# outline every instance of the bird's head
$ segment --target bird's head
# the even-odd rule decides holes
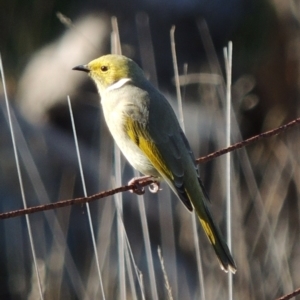
[[[77,70],[87,72],[94,81],[95,82],[100,93],[107,89],[113,89],[121,87],[124,84],[129,81],[137,82],[143,78],[144,78],[143,72],[136,63],[132,60],[124,56],[120,55],[105,55],[93,60],[86,65],[80,65],[73,68],[73,70]]]

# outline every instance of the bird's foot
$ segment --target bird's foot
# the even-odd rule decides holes
[[[146,180],[153,180],[153,184],[152,182],[149,187],[149,191],[152,193],[156,193],[160,190],[160,183],[151,176],[147,175],[146,176],[136,177],[132,178],[128,183],[128,185],[134,185],[134,189],[130,190],[131,193],[136,193],[137,195],[141,195],[145,193],[145,189],[144,186],[141,185],[141,181],[142,182]]]
[[[149,189],[150,192],[153,193],[157,193],[161,190],[159,181],[157,181],[155,180],[154,182],[150,184]]]
[[[141,195],[145,193],[145,188],[139,183],[143,180],[152,178],[150,177],[152,176],[144,176],[140,177],[135,177],[131,179],[128,183],[128,185],[134,185],[134,188],[130,190],[129,191],[138,195]]]

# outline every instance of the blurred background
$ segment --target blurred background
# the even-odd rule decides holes
[[[31,206],[84,196],[67,102],[67,94],[71,99],[88,195],[112,188],[121,184],[115,170],[120,168],[123,185],[135,175],[123,157],[119,163],[114,152],[114,145],[104,122],[96,89],[86,75],[71,70],[74,66],[86,63],[95,58],[112,51],[112,24],[117,20],[122,53],[134,59],[144,70],[147,76],[166,96],[177,111],[177,107],[170,39],[170,29],[174,24],[178,66],[182,93],[186,133],[196,157],[204,156],[225,146],[225,74],[223,49],[231,39],[233,44],[232,95],[232,143],[280,126],[299,116],[300,0],[249,0],[173,1],[139,0],[119,1],[113,0],[91,1],[27,1],[14,0],[0,2],[0,50],[5,72],[5,82],[11,107],[27,205]],[[165,287],[164,270],[168,277],[173,299],[228,299],[227,276],[221,270],[209,243],[198,225],[198,235],[193,230],[192,216],[172,194],[167,186],[163,185],[163,190],[155,196],[147,191],[144,198],[128,193],[103,199],[90,204],[93,225],[105,299],[152,299],[172,299]],[[239,270],[233,278],[233,295],[235,299],[274,299],[300,287],[300,212],[299,203],[300,189],[299,128],[294,128],[282,134],[251,145],[232,154],[232,251]],[[86,207],[78,205],[29,216],[44,299],[104,299],[93,248]],[[25,216],[0,221],[0,299],[40,299],[37,280],[30,247]],[[1,118],[0,143],[0,211],[5,212],[23,207],[4,99],[2,83],[0,89]],[[200,166],[200,173],[211,200],[211,211],[226,236],[225,173],[225,156]],[[195,239],[199,234],[201,256],[201,269],[197,263]],[[162,252],[164,268],[159,260],[158,245]],[[139,277],[134,270],[134,265],[139,269]],[[124,222],[124,229],[120,221],[121,214]],[[147,235],[146,224],[149,229],[149,241]]]

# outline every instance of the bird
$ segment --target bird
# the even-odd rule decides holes
[[[106,123],[116,143],[125,157],[133,168],[156,182],[158,187],[160,181],[165,180],[171,189],[190,212],[195,211],[205,233],[213,247],[220,264],[221,269],[225,271],[235,273],[237,269],[234,260],[226,243],[209,210],[209,198],[202,183],[192,150],[173,109],[163,94],[146,78],[142,69],[131,59],[122,55],[108,54],[93,60],[87,64],[75,66],[72,70],[85,71],[94,82],[100,95],[103,112]],[[137,182],[135,177],[132,182]],[[153,191],[159,191],[155,187]]]

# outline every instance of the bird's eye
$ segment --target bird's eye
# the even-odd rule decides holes
[[[101,66],[100,68],[102,72],[104,72],[108,71],[108,66]]]

